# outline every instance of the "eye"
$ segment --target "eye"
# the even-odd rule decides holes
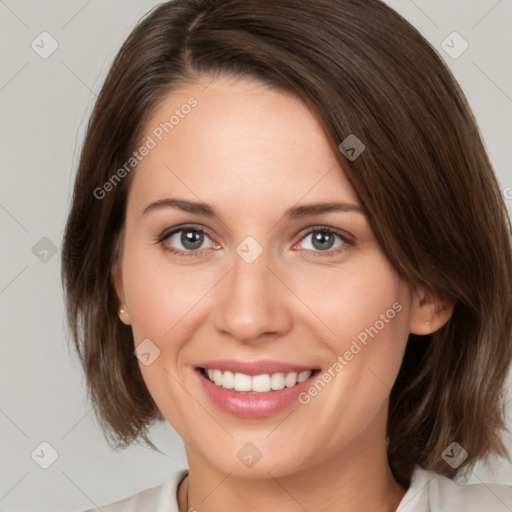
[[[310,230],[301,239],[301,244],[306,246],[303,249],[316,252],[325,253],[328,255],[339,252],[347,248],[347,245],[352,245],[352,242],[345,236],[335,231],[331,228],[325,226],[321,226]],[[303,243],[309,239],[311,241]],[[336,243],[336,239],[338,239],[338,243]]]
[[[157,243],[161,244],[165,251],[183,256],[197,256],[205,249],[220,249],[220,245],[212,241],[210,237],[207,233],[201,226],[193,225],[189,226],[182,226],[166,231],[158,238]],[[294,247],[294,249],[301,245],[303,250],[310,251],[322,256],[329,256],[344,250],[353,243],[348,237],[326,226],[320,226],[309,230]],[[208,241],[210,242],[205,247],[204,243]]]
[[[183,226],[166,232],[157,240],[162,245],[167,252],[176,253],[186,256],[193,256],[203,249],[212,248],[219,248],[220,246],[212,241],[204,229],[198,226]],[[203,246],[206,240],[210,240],[210,244],[205,247]]]

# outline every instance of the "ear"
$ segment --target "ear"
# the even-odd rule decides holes
[[[111,281],[115,291],[118,301],[118,314],[121,321],[126,325],[131,325],[130,320],[128,306],[125,299],[124,289],[122,277],[122,271],[120,263],[118,257],[112,267],[111,274]]]
[[[440,329],[450,318],[453,312],[454,304],[440,294],[433,291],[424,286],[419,286],[413,292],[413,299],[411,308],[410,323],[409,329],[412,334],[421,335],[428,335]]]

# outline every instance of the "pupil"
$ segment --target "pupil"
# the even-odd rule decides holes
[[[332,247],[333,241],[333,237],[331,233],[324,231],[319,231],[313,238],[313,245],[318,249],[328,249]]]
[[[185,248],[190,249],[194,249],[198,248],[202,245],[203,239],[203,234],[195,231],[190,231],[186,232],[183,232],[181,238],[181,242]]]

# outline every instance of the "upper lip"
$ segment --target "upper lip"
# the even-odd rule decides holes
[[[225,359],[221,360],[217,360],[205,361],[197,364],[197,368],[216,369],[223,371],[230,371],[234,373],[241,373],[252,376],[264,374],[281,373],[286,373],[295,372],[299,373],[303,371],[316,369],[314,367],[269,360],[255,361],[249,362],[251,361],[230,360]]]

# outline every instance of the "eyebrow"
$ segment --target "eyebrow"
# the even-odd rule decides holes
[[[334,211],[349,212],[354,212],[366,215],[364,208],[360,205],[343,202],[326,202],[324,203],[314,203],[306,205],[296,206],[289,208],[284,214],[283,218],[289,220],[300,219],[306,217]],[[144,215],[154,210],[165,208],[175,208],[190,213],[201,215],[208,217],[215,217],[220,218],[213,207],[207,203],[201,202],[195,202],[172,198],[165,198],[154,202],[146,206],[143,212]]]

